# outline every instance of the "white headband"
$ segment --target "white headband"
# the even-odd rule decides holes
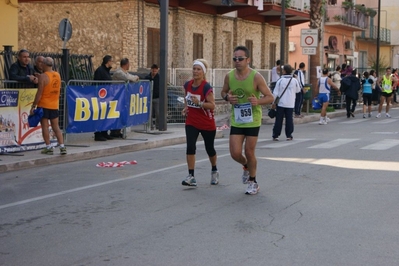
[[[205,75],[206,73],[206,67],[205,66],[201,61],[195,60],[193,64],[193,67],[195,65],[199,65],[202,69]]]

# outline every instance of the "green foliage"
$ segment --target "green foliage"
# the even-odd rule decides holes
[[[326,112],[335,112],[335,111],[334,107],[330,106],[328,106],[326,110]],[[321,113],[321,110],[316,110],[310,109],[309,112],[312,113]]]
[[[350,9],[354,7],[354,4],[353,3],[348,1],[344,1],[343,3],[342,1],[342,7],[347,10],[348,9]]]
[[[371,8],[367,8],[366,10],[366,14],[372,18],[376,16],[377,12],[376,10]]]
[[[389,63],[387,63],[387,58],[386,60],[385,56],[380,56],[379,61],[379,68],[377,72],[378,72],[378,76],[379,76],[384,73],[385,73],[385,69],[389,66]],[[368,58],[368,62],[371,69],[377,69],[377,59],[375,55],[373,55]]]

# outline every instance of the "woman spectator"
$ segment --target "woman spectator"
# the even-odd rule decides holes
[[[216,134],[216,125],[214,117],[215,101],[212,87],[206,80],[205,74],[206,74],[208,67],[207,61],[203,59],[198,59],[194,61],[192,70],[193,78],[184,84],[185,92],[185,106],[182,112],[186,117],[185,129],[186,133],[186,141],[187,145],[186,152],[186,156],[188,168],[188,176],[182,181],[182,185],[189,186],[198,186],[194,174],[195,163],[196,143],[200,132],[204,141],[206,151],[208,155],[212,167],[211,172],[211,185],[217,185],[219,181],[219,173],[217,169],[217,157],[214,145],[214,141]]]
[[[278,141],[278,137],[280,136],[282,130],[283,120],[285,116],[285,131],[286,137],[288,141],[292,140],[293,138],[292,134],[294,130],[293,115],[293,111],[295,104],[296,93],[300,92],[301,88],[297,79],[293,78],[292,73],[293,68],[289,65],[282,65],[282,71],[283,75],[281,77],[277,82],[273,94],[275,100],[278,96],[280,98],[278,103],[276,104],[273,103],[272,108],[276,108],[276,114],[272,137],[274,141]]]
[[[372,89],[372,101],[374,105],[375,105],[379,104],[380,94],[381,93],[380,84],[377,83],[378,78],[377,78],[375,70],[371,70],[370,69],[369,78],[373,80]]]

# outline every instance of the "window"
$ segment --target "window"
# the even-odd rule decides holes
[[[150,68],[152,64],[156,64],[159,65],[160,63],[160,30],[155,28],[147,28],[147,67]]]
[[[252,69],[253,65],[253,41],[251,40],[246,40],[245,42],[245,46],[248,48],[249,52],[249,56],[251,59],[249,67],[250,66]]]
[[[203,34],[198,34],[194,33],[193,38],[193,60],[200,58],[203,58]]]
[[[277,60],[276,59],[276,43],[270,43],[269,48],[269,67],[270,69],[274,67]]]

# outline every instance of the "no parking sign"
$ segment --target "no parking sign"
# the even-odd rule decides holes
[[[316,52],[316,48],[318,45],[318,29],[301,29],[301,47],[303,47],[303,54],[315,54]]]

